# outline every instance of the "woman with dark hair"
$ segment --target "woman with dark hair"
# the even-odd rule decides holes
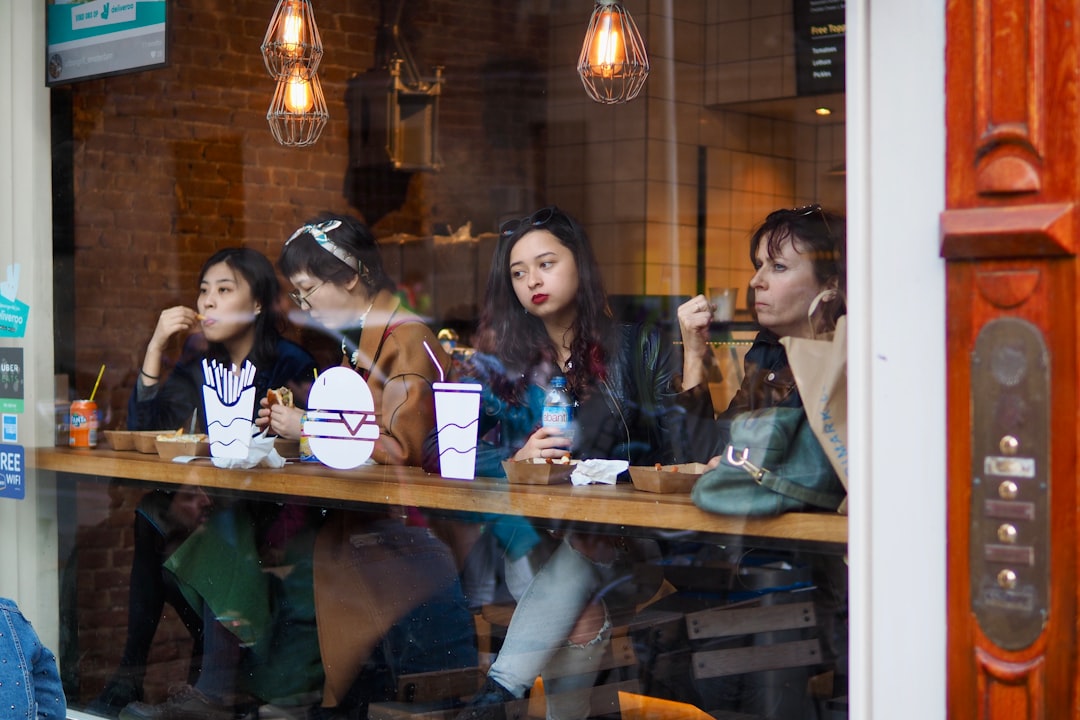
[[[450,361],[430,329],[393,294],[396,286],[384,270],[377,243],[368,228],[353,217],[326,213],[303,224],[286,242],[277,264],[294,288],[289,297],[319,326],[341,340],[342,362],[363,375],[372,393],[381,433],[371,457],[376,463],[420,465],[424,437],[435,424],[431,385]],[[260,423],[268,422],[275,435],[298,439],[303,411],[278,405],[261,411]],[[436,367],[424,346],[436,354],[441,367]]]
[[[399,507],[390,512],[330,510],[317,536],[313,556],[318,642],[325,671],[321,704],[366,716],[366,703],[395,698],[397,675],[472,667],[477,661],[474,626],[448,548],[424,528],[406,525]],[[432,385],[445,371],[450,361],[429,327],[399,302],[393,281],[385,273],[376,240],[364,223],[347,215],[325,213],[304,223],[286,241],[277,264],[294,289],[289,295],[314,323],[341,343],[341,363],[362,375],[370,389],[380,432],[371,457],[378,464],[420,465],[424,440],[435,424]],[[276,405],[262,408],[259,421],[281,437],[299,438],[303,411]],[[377,545],[354,542],[356,537],[378,538]],[[397,549],[392,563],[385,555],[389,548]]]
[[[501,460],[563,457],[615,459],[638,465],[675,462],[668,355],[656,331],[613,321],[598,265],[583,227],[559,208],[547,207],[527,217],[503,224],[493,260],[473,358],[459,373],[459,379],[483,383],[477,462],[478,475],[502,476]],[[656,551],[648,542],[570,529],[519,599],[503,645],[482,689],[458,718],[503,718],[504,703],[523,697],[538,675],[543,675],[549,718],[583,718],[588,714],[589,693],[610,634],[610,610],[646,599],[653,589],[632,574],[633,561]],[[575,431],[572,438],[541,424],[543,400],[553,377],[563,375],[575,401]],[[601,588],[620,587],[620,593],[601,594]],[[429,437],[429,457],[435,447]]]
[[[780,337],[789,336],[810,338],[834,331],[837,319],[846,312],[846,219],[813,205],[792,210],[782,209],[770,213],[750,238],[750,258],[756,272],[750,282],[757,323],[762,327],[744,360],[744,379],[738,391],[717,421],[705,378],[713,356],[707,340],[713,307],[702,294],[690,299],[677,310],[684,348],[681,404],[686,410],[688,444],[701,459],[716,458],[727,444],[727,420],[739,413],[769,407],[803,407]]]
[[[305,399],[315,364],[309,353],[281,336],[285,319],[277,309],[281,289],[271,262],[253,249],[233,247],[216,251],[201,267],[196,307],[176,306],[162,310],[148,345],[128,408],[129,430],[189,430],[194,421],[195,431],[205,432],[206,422],[202,391],[204,379],[201,363],[204,358],[239,367],[249,360],[256,368],[254,383],[258,394],[264,395],[268,388],[286,386]],[[163,571],[164,562],[210,514],[211,500],[201,488],[184,485],[175,491],[155,490],[143,496],[136,511],[134,531],[135,543],[129,594],[127,634],[120,665],[91,709],[114,715],[128,703],[142,699],[142,684],[149,651],[166,601],[174,607],[195,641],[188,681],[197,681],[203,653],[203,622],[201,609],[193,608],[179,588],[172,573]],[[188,336],[183,355],[163,381],[163,357],[174,337],[198,329],[202,333]]]

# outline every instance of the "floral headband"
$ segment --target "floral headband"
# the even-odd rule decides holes
[[[359,275],[361,274],[361,264],[355,256],[331,240],[327,234],[341,226],[343,222],[335,219],[316,224],[306,224],[297,229],[285,243],[285,246],[300,236],[306,233],[311,235],[321,248],[332,254]]]

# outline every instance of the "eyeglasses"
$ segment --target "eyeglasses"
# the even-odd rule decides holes
[[[359,275],[361,271],[361,265],[358,259],[349,252],[330,239],[327,234],[341,226],[343,222],[335,219],[316,224],[306,224],[297,229],[283,245],[287,246],[294,240],[304,234],[310,234],[321,248],[332,254],[352,269]]]
[[[291,300],[302,310],[310,309],[310,304],[308,300],[316,291],[322,287],[325,283],[321,283],[303,295],[298,291],[292,291],[288,293]]]
[[[555,206],[548,206],[537,211],[530,215],[520,219],[515,219],[504,222],[499,229],[500,236],[505,238],[513,234],[523,226],[531,226],[537,228],[543,227],[551,221],[557,209]]]

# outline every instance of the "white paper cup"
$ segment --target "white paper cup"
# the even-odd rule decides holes
[[[475,477],[475,458],[476,454],[481,385],[473,383],[454,383],[434,382],[433,386],[440,458],[440,472],[443,477],[470,480]]]
[[[721,288],[715,287],[709,289],[709,294],[710,302],[714,308],[712,321],[719,322],[730,322],[734,319],[735,309],[738,292],[738,288]]]

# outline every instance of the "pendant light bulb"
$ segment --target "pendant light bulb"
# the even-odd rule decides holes
[[[266,116],[273,136],[278,143],[292,147],[303,147],[316,143],[329,117],[325,99],[318,76],[298,64],[288,69],[286,76],[278,80],[275,93]]]
[[[301,69],[297,68],[286,78],[287,86],[284,99],[286,109],[291,113],[305,113],[311,110],[314,104],[311,82],[303,73]]]
[[[323,55],[323,47],[310,0],[279,0],[266,32],[261,48],[265,66],[269,74],[276,79],[286,76],[291,66],[299,64],[307,69],[312,74],[316,72]]]
[[[650,68],[644,42],[631,16],[618,0],[596,0],[579,59],[578,71],[587,93],[594,101],[606,104],[624,103],[636,97],[640,92],[648,75]]]

